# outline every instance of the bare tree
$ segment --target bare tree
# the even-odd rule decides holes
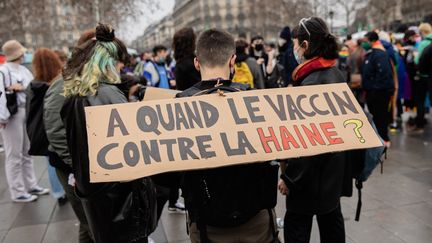
[[[391,13],[393,12],[397,4],[397,0],[387,0],[383,1],[371,1],[370,0],[369,5],[371,8],[372,15],[374,18],[376,23],[376,27],[385,29],[388,28],[389,23],[388,22],[390,14]]]
[[[345,16],[345,21],[347,32],[348,33],[352,32],[351,31],[351,21],[354,17],[356,12],[367,4],[368,0],[336,0],[334,3],[342,8],[344,12]]]

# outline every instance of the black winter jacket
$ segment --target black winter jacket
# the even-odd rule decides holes
[[[188,58],[187,57],[183,59],[178,61],[175,68],[174,73],[176,81],[176,88],[179,90],[185,90],[191,87],[195,84],[202,80],[199,72],[196,69],[194,65],[194,57],[192,56]]]
[[[30,155],[39,156],[48,156],[48,144],[49,144],[45,130],[43,119],[43,111],[44,97],[49,87],[47,83],[34,80],[28,86],[26,91],[27,95],[26,108],[26,127],[30,142],[30,148],[28,152]]]
[[[347,172],[347,152],[336,152],[313,156],[291,159],[287,160],[287,166],[285,172],[281,177],[284,181],[289,189],[289,194],[286,198],[286,203],[287,211],[302,214],[314,215],[315,214],[323,214],[333,210],[339,205],[341,196],[352,194],[352,180],[350,176]],[[301,81],[300,86],[337,83],[345,82],[343,75],[335,66],[331,68],[315,71]]]
[[[362,66],[362,86],[365,91],[386,91],[390,93],[394,92],[395,86],[394,88],[393,72],[390,60],[387,51],[374,48],[367,52],[364,62]]]
[[[68,146],[72,160],[74,174],[76,179],[75,192],[82,202],[90,228],[96,243],[126,243],[135,242],[146,238],[149,234],[153,232],[157,225],[156,208],[156,192],[151,179],[144,178],[122,183],[113,182],[109,183],[90,183],[89,174],[88,141],[87,142],[86,121],[84,109],[87,106],[104,105],[128,102],[125,96],[116,86],[102,83],[99,87],[96,95],[84,97],[80,96],[74,96],[66,98],[61,114],[66,130]]]

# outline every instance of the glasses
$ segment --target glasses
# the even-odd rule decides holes
[[[307,33],[310,39],[311,35],[305,24],[305,23],[311,19],[311,17],[307,18],[302,18],[299,23],[299,26],[304,28]]]

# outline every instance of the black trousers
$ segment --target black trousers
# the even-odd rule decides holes
[[[425,104],[427,92],[430,91],[431,87],[432,78],[430,77],[420,77],[419,80],[414,81],[416,82],[414,93],[414,98],[417,108],[417,115],[415,120],[417,128],[422,128],[424,127],[426,122],[425,119]]]
[[[326,214],[316,215],[317,220],[319,228],[320,236],[320,243],[345,243],[345,233],[344,220],[341,211],[340,204],[336,209]],[[286,212],[284,222],[284,237],[285,243],[309,243],[312,229],[313,215],[309,215],[301,214],[290,212]]]
[[[368,108],[369,112],[373,115],[373,122],[374,122],[379,134],[384,141],[390,141],[388,133],[388,127],[390,123],[390,103],[391,93],[387,91],[368,91],[366,95],[366,101]]]

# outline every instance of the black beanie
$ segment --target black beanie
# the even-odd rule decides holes
[[[282,30],[279,37],[288,41],[289,40],[291,39],[291,31],[289,27],[287,26],[285,26]]]

